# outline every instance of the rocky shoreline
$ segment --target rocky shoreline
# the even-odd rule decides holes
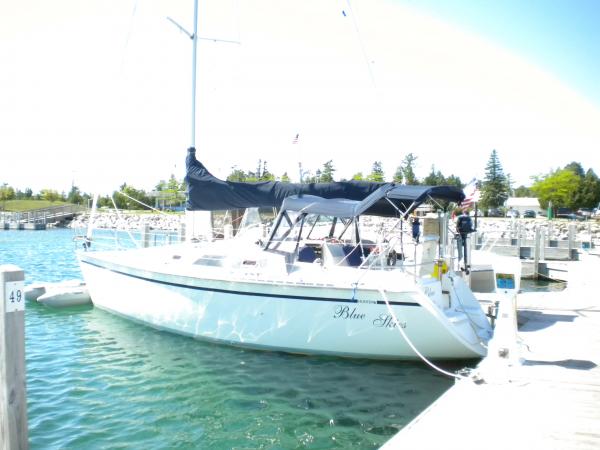
[[[503,238],[514,237],[518,231],[522,238],[531,239],[535,237],[536,228],[542,229],[547,237],[558,240],[567,240],[569,235],[569,226],[575,226],[575,240],[585,242],[591,242],[600,247],[600,221],[592,220],[581,222],[576,222],[559,219],[550,221],[540,218],[535,219],[485,218],[478,218],[477,223],[478,233],[493,234]],[[96,215],[94,221],[94,228],[125,230],[138,230],[147,223],[151,230],[170,231],[177,231],[185,221],[185,214],[153,214],[101,212]],[[89,214],[83,214],[76,217],[70,224],[70,228],[86,228],[89,221]]]
[[[185,220],[184,214],[151,214],[129,213],[121,213],[117,214],[113,212],[102,212],[95,215],[93,223],[94,228],[120,230],[138,230],[145,225],[149,225],[150,230],[169,231],[177,231]],[[69,227],[74,229],[87,228],[89,221],[89,214],[85,213],[78,216],[72,221]]]
[[[555,219],[550,221],[546,219],[530,219],[478,218],[477,232],[487,234],[493,234],[501,238],[516,237],[517,233],[524,239],[534,239],[536,234],[536,229],[542,230],[547,238],[560,241],[569,239],[569,227],[574,226],[575,240],[582,242],[593,242],[597,245],[600,245],[600,221],[592,220],[578,222],[561,219]]]

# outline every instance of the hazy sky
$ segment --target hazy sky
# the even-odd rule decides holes
[[[369,173],[374,161],[381,161],[389,179],[409,151],[417,156],[417,176],[425,177],[433,164],[446,175],[455,174],[463,179],[482,178],[492,149],[496,149],[504,169],[519,184],[530,184],[529,175],[542,174],[575,160],[600,175],[600,2],[591,0],[465,1],[303,0],[201,0],[199,35],[241,42],[236,44],[201,41],[199,45],[197,145],[199,157],[216,176],[225,177],[234,165],[243,170],[254,169],[259,159],[267,161],[270,172],[298,177],[298,160],[311,172],[333,159],[337,178]],[[190,143],[190,87],[191,41],[165,18],[169,16],[190,29],[193,1],[123,0],[3,0],[0,4],[0,182],[20,188],[68,190],[73,182],[84,191],[110,192],[124,182],[147,190],[172,173],[183,178],[185,151]],[[297,132],[299,144],[291,144]]]

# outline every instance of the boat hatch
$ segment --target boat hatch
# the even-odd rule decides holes
[[[193,263],[196,265],[202,265],[206,266],[219,267],[223,266],[223,260],[225,259],[225,255],[204,255],[198,259]]]

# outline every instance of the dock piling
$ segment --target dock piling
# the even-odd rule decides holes
[[[534,266],[533,279],[538,280],[539,269],[540,253],[542,239],[541,241],[541,231],[539,227],[536,227],[535,232],[534,255]]]
[[[28,449],[28,432],[26,394],[24,322],[25,312],[24,279],[24,271],[13,265],[0,265],[0,409],[0,450]]]

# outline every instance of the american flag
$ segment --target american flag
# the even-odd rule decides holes
[[[462,208],[465,209],[471,208],[474,204],[478,202],[480,199],[481,194],[477,186],[477,180],[474,178],[467,184],[463,190],[466,196],[461,205]]]
[[[297,144],[299,139],[299,134],[296,134],[292,142],[292,144]]]

